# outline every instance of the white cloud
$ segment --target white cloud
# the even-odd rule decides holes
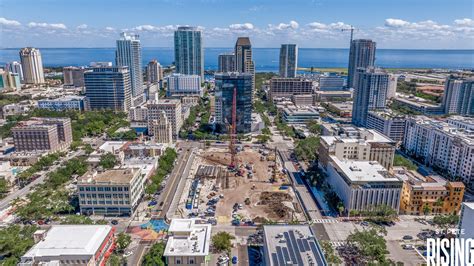
[[[458,19],[454,20],[455,25],[469,27],[474,27],[474,20],[469,18],[465,18],[461,19]]]
[[[157,26],[150,25],[146,24],[148,25],[140,25],[133,28],[132,27],[132,31],[136,31],[155,32],[159,32],[164,33],[168,32],[168,33],[173,31],[177,29],[177,26],[173,25]]]
[[[108,26],[104,28],[106,29],[104,30],[109,31],[115,31],[115,28]]]
[[[325,24],[317,22],[311,22],[313,23],[308,23],[310,24],[306,25],[312,29],[327,29],[328,26]]]
[[[280,24],[273,26],[275,25],[269,24],[269,28],[272,29],[281,30],[285,30],[290,29],[295,30],[299,28],[299,24],[295,21],[293,21],[293,20],[288,23],[278,23]]]
[[[1,17],[0,18],[0,25],[5,26],[21,26],[21,23],[15,20],[9,20],[5,18]]]
[[[229,25],[229,29],[234,30],[252,30],[254,29],[254,25],[250,23],[244,23],[242,24],[233,24]]]
[[[385,26],[390,27],[403,27],[409,25],[410,23],[406,21],[399,19],[398,19],[389,18],[385,20]]]
[[[87,29],[88,27],[88,25],[86,24],[82,24],[78,26],[77,25],[77,29]]]
[[[61,23],[42,23],[30,22],[27,27],[34,28],[35,28],[54,29],[60,29],[64,30],[68,28],[63,24]]]

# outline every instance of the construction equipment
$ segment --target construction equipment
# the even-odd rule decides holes
[[[358,29],[354,28],[351,24],[349,29],[341,29],[342,32],[346,31],[350,31],[351,32],[350,39],[350,44],[352,44],[353,37],[353,33],[355,29],[356,30]]]

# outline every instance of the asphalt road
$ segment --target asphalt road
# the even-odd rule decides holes
[[[49,170],[44,173],[39,177],[24,187],[10,194],[6,197],[1,200],[0,203],[0,210],[3,210],[9,207],[11,203],[14,199],[23,197],[25,196],[37,185],[44,183],[45,179],[50,172],[54,171],[62,165],[60,164],[56,165],[51,166]],[[61,163],[65,161],[67,161],[81,154],[82,151],[76,151],[70,155],[65,157],[61,160]]]

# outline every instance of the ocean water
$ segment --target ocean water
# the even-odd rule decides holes
[[[415,50],[393,49],[377,49],[376,56],[376,65],[387,68],[447,68],[451,69],[468,68],[474,68],[474,50]],[[115,52],[115,48],[40,48],[44,65],[49,67],[56,66],[85,66],[94,61],[109,61],[114,62]],[[298,67],[347,67],[349,49],[317,48],[299,48]],[[253,48],[253,54],[257,72],[274,71],[278,71],[279,48]],[[144,66],[152,59],[157,59],[161,64],[166,66],[171,64],[174,60],[174,53],[173,48],[156,48],[146,47],[142,49],[143,64]],[[232,48],[205,48],[204,54],[205,60],[204,62],[206,70],[212,70],[217,69],[217,58],[220,53],[228,52],[232,52]],[[0,66],[11,61],[19,61],[18,49],[11,48],[7,49],[0,49]]]

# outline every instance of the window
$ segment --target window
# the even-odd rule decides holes
[[[176,259],[176,264],[181,264],[181,260],[180,259]]]
[[[189,264],[194,264],[194,259],[190,259],[189,262]]]

